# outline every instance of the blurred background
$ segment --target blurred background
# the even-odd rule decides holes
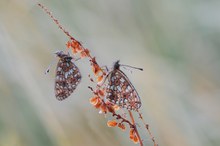
[[[96,56],[99,64],[111,67],[116,60],[120,59],[121,63],[144,68],[143,72],[136,70],[123,70],[136,88],[142,100],[142,106],[141,110],[145,119],[149,124],[156,139],[161,146],[219,146],[220,142],[220,25],[220,0],[201,1],[195,0],[104,0],[52,0],[41,0],[41,2],[51,10],[53,14],[70,33],[85,46],[89,48],[93,56]],[[47,76],[43,73],[54,58],[54,51],[63,50],[68,39],[49,17],[39,8],[34,0],[0,0],[0,131],[0,146],[69,146],[76,145],[80,146],[91,145],[89,146],[114,145],[120,146],[127,145],[131,146],[136,145],[129,140],[129,131],[123,132],[117,128],[107,128],[106,121],[112,117],[106,118],[90,105],[89,99],[92,95],[87,86],[91,84],[87,76],[92,73],[88,60],[83,59],[76,62],[83,76],[82,82],[69,98],[61,102],[54,97],[54,87],[55,65],[51,68],[51,72]],[[141,133],[144,145],[152,146],[153,144],[148,135],[142,127]]]

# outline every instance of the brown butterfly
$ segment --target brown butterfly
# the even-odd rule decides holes
[[[72,62],[73,58],[69,55],[71,54],[66,54],[62,51],[59,51],[55,53],[59,59],[56,70],[55,83],[55,95],[58,100],[62,100],[66,98],[71,95],[76,88],[79,83],[80,83],[81,79],[81,74],[77,66]]]
[[[124,65],[120,65],[118,60],[116,63],[115,61],[112,71],[111,71],[107,74],[108,84],[107,82],[106,93],[107,93],[106,98],[108,100],[112,103],[117,105],[123,108],[127,108],[129,110],[136,110],[140,108],[141,106],[141,100],[136,90],[126,75],[120,70],[120,66],[125,66],[130,67],[132,66]],[[133,67],[131,68],[142,70],[144,69]]]

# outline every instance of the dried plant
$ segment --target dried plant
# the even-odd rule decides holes
[[[144,120],[142,115],[139,111],[141,104],[140,98],[138,94],[133,86],[127,77],[119,68],[120,67],[119,62],[116,62],[113,69],[109,72],[106,70],[101,68],[97,62],[95,57],[91,56],[89,49],[83,47],[83,45],[78,41],[67,31],[62,26],[59,22],[46,7],[39,3],[38,4],[52,19],[58,26],[66,35],[70,39],[66,44],[67,49],[71,50],[73,55],[78,55],[82,58],[88,58],[94,75],[97,79],[94,79],[89,75],[90,80],[95,84],[94,88],[89,86],[88,88],[92,91],[93,95],[90,99],[90,103],[97,109],[98,109],[100,114],[108,115],[112,116],[112,120],[107,120],[107,127],[117,127],[124,131],[128,128],[130,132],[129,137],[134,143],[138,143],[143,146],[143,143],[138,130],[135,120],[133,116],[132,111],[136,112],[143,123],[153,142],[154,146],[158,146],[149,128],[149,126]],[[130,119],[128,119],[126,114],[122,111],[126,111],[129,115]],[[119,86],[120,90],[112,90],[112,88],[118,88]],[[108,83],[104,82],[108,79]]]

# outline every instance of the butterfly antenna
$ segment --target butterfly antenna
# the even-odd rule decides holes
[[[143,71],[143,68],[134,67],[129,65],[119,65],[122,66],[127,67],[135,69],[142,71]]]
[[[106,66],[103,66],[100,68],[108,72],[109,70],[107,66],[105,65]]]
[[[77,61],[81,59],[80,57],[75,59],[73,60],[76,61]]]
[[[54,65],[55,61],[55,57],[49,65],[45,72],[45,75],[49,73],[51,66]]]
[[[124,69],[130,71],[131,74],[132,72],[132,70],[127,68],[128,67],[125,67],[123,66]]]

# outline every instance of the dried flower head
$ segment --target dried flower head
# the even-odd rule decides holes
[[[126,127],[125,126],[123,123],[119,123],[118,126],[118,127],[124,131],[125,131]]]
[[[107,123],[108,127],[116,127],[118,123],[114,120],[109,120]]]

